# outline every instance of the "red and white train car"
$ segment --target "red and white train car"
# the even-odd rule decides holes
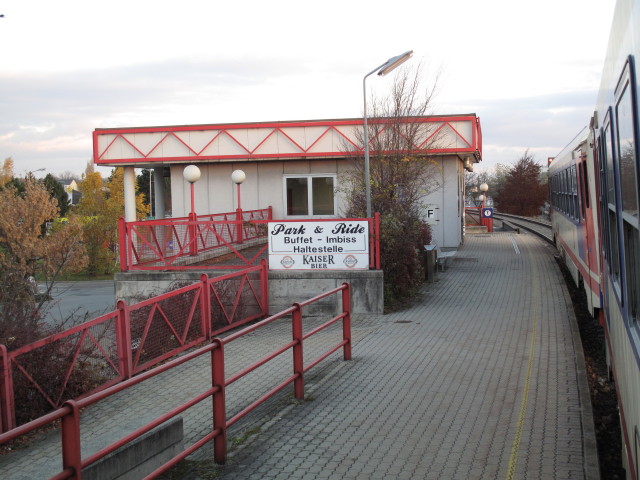
[[[597,103],[589,126],[554,159],[549,169],[552,204],[552,221],[556,242],[576,280],[585,286],[593,314],[597,315],[605,331],[607,358],[616,383],[623,444],[623,460],[628,478],[639,479],[640,443],[640,143],[640,115],[637,64],[640,53],[640,0],[617,0]]]
[[[595,167],[593,151],[589,146],[589,129],[585,127],[553,160],[548,169],[551,205],[550,211],[554,241],[577,286],[584,288],[590,312],[596,317],[601,307],[599,255],[599,238],[597,224],[597,190],[595,180]]]

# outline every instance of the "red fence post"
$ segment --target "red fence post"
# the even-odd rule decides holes
[[[225,395],[225,387],[226,381],[225,377],[224,352],[224,344],[220,339],[215,338],[211,341],[214,346],[211,351],[211,363],[212,385],[216,390],[213,394],[212,400],[213,412],[213,430],[219,430],[219,434],[214,437],[214,458],[217,464],[222,464],[226,463],[227,445],[226,404]]]
[[[126,232],[126,223],[123,217],[120,217],[118,224],[119,239],[120,269],[123,272],[128,270],[127,259],[127,250],[128,244]]]
[[[268,220],[272,220],[273,216],[273,208],[274,207],[270,206],[268,208]]]
[[[369,233],[369,269],[375,268],[375,225],[372,218],[367,218]]]
[[[7,349],[5,345],[0,345],[1,364],[0,379],[0,432],[5,432],[15,428],[15,409],[13,383],[11,364],[11,360]]]
[[[79,410],[74,400],[69,400],[64,403],[62,407],[70,409],[70,412],[61,419],[61,434],[63,469],[65,470],[69,469],[73,471],[73,479],[81,479],[82,474],[81,463],[80,419],[79,418]]]
[[[375,250],[376,254],[375,261],[375,269],[380,271],[381,265],[381,255],[380,240],[381,234],[380,232],[381,228],[381,224],[380,213],[376,212],[374,217],[375,219]]]
[[[191,256],[195,256],[198,252],[197,237],[197,227],[196,222],[197,218],[195,213],[191,212],[193,213],[189,213],[188,217],[189,227],[188,225],[190,247],[189,250]]]
[[[294,374],[296,377],[294,381],[294,394],[296,399],[300,400],[304,400],[304,368],[303,345],[302,311],[302,309],[299,303],[294,303],[293,305],[295,309],[292,314],[292,334],[294,342],[293,349],[293,366]]]
[[[117,347],[119,362],[121,370],[121,374],[125,380],[133,377],[133,365],[131,343],[131,334],[129,309],[125,301],[119,300],[117,304],[118,315],[116,327]]]
[[[351,307],[350,284],[346,282],[342,284],[344,288],[342,291],[342,304],[343,312],[345,315],[343,319],[343,340],[346,342],[343,348],[343,357],[345,361],[352,359],[351,327]]]
[[[212,332],[211,315],[211,303],[210,305],[211,298],[209,290],[209,279],[207,274],[201,274],[200,278],[201,284],[201,312],[202,322],[201,320],[203,334],[206,339],[211,339]]]
[[[236,214],[237,230],[236,239],[238,244],[242,244],[243,242],[243,213],[241,208],[236,209]]]
[[[261,259],[260,264],[261,268],[260,273],[261,297],[262,301],[262,311],[264,315],[269,315],[269,300],[268,277],[268,268],[266,259]]]

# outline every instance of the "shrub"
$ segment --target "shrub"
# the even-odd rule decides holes
[[[431,227],[419,218],[399,212],[381,218],[381,265],[384,272],[384,288],[385,308],[393,310],[405,305],[410,298],[415,296],[425,277],[424,273],[423,254],[424,246],[431,242]]]

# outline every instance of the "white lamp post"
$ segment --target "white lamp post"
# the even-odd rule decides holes
[[[236,230],[237,234],[237,243],[242,245],[243,241],[243,215],[241,207],[241,203],[240,186],[246,179],[246,175],[244,171],[240,170],[236,170],[232,172],[231,177],[232,181],[237,185],[237,203],[236,218],[237,226]]]
[[[241,206],[240,185],[246,180],[246,175],[244,171],[240,170],[236,170],[232,172],[231,177],[232,181],[237,185],[237,202],[238,208],[241,208]]]
[[[191,209],[189,216],[189,233],[191,242],[190,249],[190,253],[192,256],[197,254],[198,250],[197,239],[196,224],[197,216],[196,218],[195,207],[194,184],[200,178],[201,174],[200,169],[194,165],[188,165],[183,171],[183,176],[186,181],[190,183]]]
[[[391,58],[364,76],[363,81],[364,111],[364,136],[365,158],[365,182],[366,200],[367,218],[371,218],[372,214],[371,201],[370,178],[368,133],[367,128],[367,109],[366,86],[366,81],[367,77],[377,72],[379,76],[383,76],[390,72],[409,59],[413,55],[413,51],[411,50]]]
[[[493,232],[493,220],[491,217],[485,218],[484,213],[485,202],[489,199],[487,193],[490,187],[486,183],[482,183],[479,187],[479,190],[484,193],[478,197],[482,202],[481,206],[482,208],[480,213],[481,217],[481,225],[486,226],[488,232]]]
[[[480,199],[482,203],[482,207],[484,208],[484,203],[487,199],[487,191],[489,190],[489,186],[485,183],[483,183],[479,186],[479,190],[484,193],[478,198]]]
[[[201,174],[200,169],[195,165],[188,165],[183,171],[183,176],[186,181],[190,183],[191,205],[191,214],[195,217],[195,206],[194,187],[194,183],[200,178]]]

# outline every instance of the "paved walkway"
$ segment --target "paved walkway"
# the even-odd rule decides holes
[[[228,432],[231,454],[224,467],[213,465],[208,447],[166,478],[284,478],[538,479],[599,478],[594,430],[579,335],[566,289],[550,246],[527,234],[469,235],[446,271],[424,289],[422,300],[409,310],[387,315],[354,318],[353,360],[345,363],[337,353],[307,374],[306,402],[293,402],[290,391],[275,397]],[[140,389],[98,404],[82,414],[83,457],[94,451],[117,433],[126,432],[206,388],[209,374],[206,358]],[[0,478],[45,478],[59,468],[59,442],[53,433],[28,449],[0,458]],[[228,345],[227,376],[291,336],[288,324],[280,322]],[[244,382],[237,382],[227,390],[230,416],[291,371],[289,355]],[[186,444],[210,428],[211,405],[204,405],[184,416]],[[324,345],[335,342],[337,332],[328,331],[305,347],[305,357],[311,360]]]

